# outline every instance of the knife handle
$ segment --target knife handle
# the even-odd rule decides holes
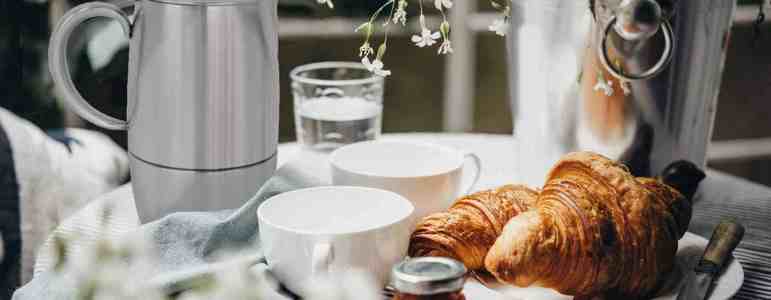
[[[737,246],[743,237],[745,229],[741,224],[731,220],[724,220],[716,227],[710,240],[699,267],[708,267],[701,264],[712,265],[709,271],[716,273],[722,268],[729,256]]]

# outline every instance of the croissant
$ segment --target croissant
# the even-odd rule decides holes
[[[549,173],[546,183],[530,211],[520,214],[509,221],[485,257],[485,268],[500,281],[519,286],[535,284],[554,289],[564,294],[583,297],[604,296],[614,299],[635,299],[651,295],[674,266],[678,241],[686,231],[691,215],[691,203],[680,192],[656,179],[634,177],[621,165],[595,153],[579,152],[564,156]]]
[[[535,203],[537,192],[521,185],[508,185],[497,189],[484,191],[460,198],[452,205],[449,211],[432,214],[424,218],[418,225],[411,237],[408,253],[411,257],[430,256],[437,256],[453,258],[462,262],[471,270],[482,270],[484,266],[484,258],[489,249],[501,233],[505,225],[511,218],[528,209]]]

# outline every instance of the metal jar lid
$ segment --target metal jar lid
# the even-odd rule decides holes
[[[392,270],[392,283],[395,289],[400,292],[412,295],[432,295],[444,293],[456,292],[462,290],[465,281],[466,267],[460,262],[454,259],[439,257],[421,257],[406,260],[394,266]]]

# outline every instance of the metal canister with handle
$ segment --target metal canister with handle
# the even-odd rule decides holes
[[[52,36],[49,51],[49,62],[53,80],[71,109],[94,124],[108,129],[128,131],[128,149],[131,159],[132,186],[140,218],[144,223],[174,212],[214,210],[237,208],[247,201],[275,171],[278,138],[279,72],[278,63],[277,0],[137,0],[112,3],[95,1],[77,6],[62,17]],[[90,105],[77,90],[71,78],[67,61],[69,40],[79,25],[92,18],[110,18],[120,25],[129,41],[127,120],[121,120],[108,116]],[[126,10],[133,7],[134,15],[127,15]]]
[[[725,54],[735,7],[734,1],[716,0],[598,0],[576,1],[546,0],[513,0],[511,30],[508,40],[512,108],[514,117],[514,134],[522,146],[519,152],[520,167],[529,170],[524,182],[536,186],[542,185],[548,168],[566,153],[574,151],[593,151],[627,163],[636,176],[648,176],[658,174],[673,161],[689,160],[704,168],[712,131]]]

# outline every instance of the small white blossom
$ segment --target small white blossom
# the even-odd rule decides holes
[[[438,32],[434,32],[432,33],[429,29],[424,27],[422,30],[421,35],[413,35],[412,40],[417,46],[422,48],[427,46],[431,46],[435,44],[437,39],[441,38],[441,34]]]
[[[331,9],[335,8],[332,0],[317,0],[317,3],[321,5],[327,4],[326,5]]]
[[[438,54],[442,54],[443,55],[451,53],[453,53],[453,49],[451,45],[451,41],[448,39],[444,39],[444,40],[440,46],[438,52]]]
[[[393,23],[396,24],[400,23],[404,26],[406,26],[407,19],[407,15],[406,8],[408,4],[407,0],[400,0],[397,7],[396,11],[393,16]]]
[[[391,75],[391,71],[389,70],[383,70],[384,65],[382,61],[381,60],[377,58],[373,61],[371,62],[369,58],[368,57],[364,57],[361,62],[366,68],[368,70],[376,75],[384,77]]]
[[[612,86],[613,82],[609,80],[605,80],[602,76],[598,76],[598,79],[596,84],[593,89],[595,91],[602,91],[605,95],[609,97],[613,95],[614,94],[614,90]]]
[[[395,24],[399,24],[400,22],[403,26],[407,26],[406,25],[407,18],[406,20],[407,15],[406,11],[402,10],[397,10],[394,14],[393,19],[393,23]]]
[[[434,3],[435,6],[437,10],[443,10],[443,8],[447,8],[448,9],[452,8],[453,4],[452,0],[435,0]]]
[[[501,36],[505,36],[507,32],[508,28],[508,22],[506,18],[500,18],[493,21],[493,23],[489,26],[489,30],[496,33],[497,35]]]
[[[374,54],[374,50],[371,46],[369,42],[365,42],[359,49],[359,55],[360,57],[364,57]]]
[[[621,83],[621,87],[623,92],[625,96],[628,96],[632,94],[631,86],[631,82],[627,81],[622,81]]]

